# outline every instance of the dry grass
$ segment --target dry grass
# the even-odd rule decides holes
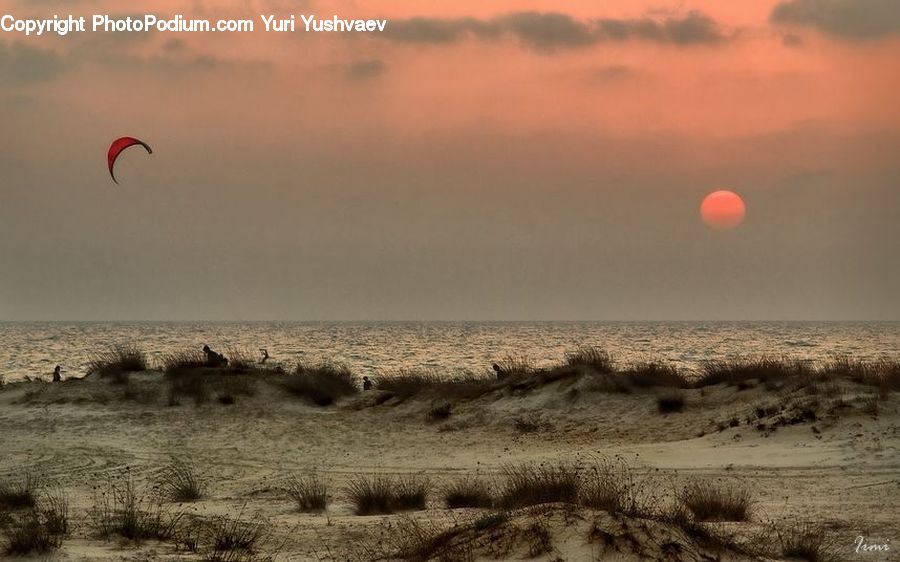
[[[807,522],[799,522],[780,528],[772,527],[766,535],[776,541],[779,552],[774,554],[794,560],[801,560],[807,562],[842,562],[849,549],[847,545],[839,545],[829,534],[824,525]]]
[[[61,546],[62,533],[54,533],[38,511],[31,510],[22,517],[12,521],[12,525],[6,531],[6,542],[3,549],[3,553],[8,556],[25,556],[35,554],[44,554]]]
[[[493,506],[495,502],[490,487],[487,482],[482,479],[468,477],[453,481],[442,490],[442,495],[447,509],[466,508],[489,508]]]
[[[285,489],[288,496],[292,499],[296,506],[298,511],[303,512],[317,513],[326,511],[329,502],[328,487],[325,481],[320,478],[316,473],[303,476],[292,475],[285,481]]]
[[[516,508],[556,502],[574,503],[579,495],[579,471],[575,466],[563,463],[556,464],[533,464],[511,465],[505,466],[501,472],[502,482],[498,503],[505,508]]]
[[[296,396],[301,397],[318,406],[329,406],[335,403],[339,398],[356,394],[359,390],[357,382],[355,377],[347,366],[333,363],[324,363],[315,365],[300,363],[296,368],[294,374],[285,378],[283,385],[285,389]]]
[[[733,386],[755,380],[762,382],[773,381],[784,381],[798,377],[809,377],[814,371],[809,362],[798,360],[763,357],[755,359],[739,359],[708,361],[703,364],[700,376],[695,382],[695,386],[702,387],[725,383]]]
[[[578,500],[581,505],[615,514],[619,513],[634,516],[650,517],[655,510],[658,498],[650,491],[652,487],[646,479],[639,477],[633,469],[621,458],[597,461],[582,471]]]
[[[614,370],[613,362],[609,353],[597,347],[581,347],[572,352],[568,352],[565,357],[565,361],[567,365],[577,367],[587,367],[598,373],[612,373]]]
[[[420,476],[405,476],[373,475],[371,476],[359,476],[346,487],[346,494],[357,515],[386,514],[407,510],[418,510],[425,509],[430,482],[427,478]]]
[[[95,493],[94,504],[90,514],[101,537],[107,539],[116,536],[132,541],[138,542],[149,539],[158,540],[168,540],[175,536],[177,527],[182,516],[181,512],[172,512],[164,507],[160,500],[148,494],[139,493],[130,477],[126,477],[122,482],[110,482],[106,489]]]
[[[182,461],[176,460],[164,468],[159,479],[158,489],[165,499],[175,502],[191,502],[202,498],[204,494],[204,484],[198,476],[192,466]]]
[[[719,482],[697,481],[686,485],[678,495],[678,500],[693,516],[696,521],[748,521],[751,515],[752,499],[749,490],[734,484],[723,484]]]
[[[88,374],[96,374],[105,379],[109,379],[116,383],[126,383],[130,373],[146,371],[149,367],[145,353],[135,345],[127,344],[114,346],[97,354],[90,360],[88,367]]]
[[[0,510],[14,510],[34,508],[37,502],[38,492],[40,485],[39,479],[27,471],[24,475],[17,479],[11,479],[0,482]]]
[[[257,554],[267,537],[267,523],[262,521],[247,522],[239,518],[217,517],[203,526],[203,541],[208,544],[203,559],[207,562],[249,562],[258,559]]]

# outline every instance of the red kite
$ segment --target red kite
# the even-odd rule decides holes
[[[152,154],[152,150],[150,146],[138,139],[130,137],[120,137],[111,143],[108,153],[108,166],[111,177],[116,184],[119,184],[114,174],[114,166],[117,159],[121,152],[132,146],[139,145],[146,149],[148,154]]]

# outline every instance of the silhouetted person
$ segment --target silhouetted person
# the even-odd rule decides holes
[[[61,369],[60,365],[57,365],[54,370],[53,375],[53,382],[61,382]]]
[[[371,380],[366,376],[364,376],[363,379],[363,390],[366,391],[372,390],[373,386],[373,381]]]
[[[208,345],[204,345],[203,350],[206,355],[206,360],[207,366],[212,367],[225,367],[228,363],[228,359],[222,355],[210,349]]]
[[[265,364],[266,362],[269,358],[270,357],[266,348],[261,348],[260,351],[262,353],[262,357],[260,361],[260,364]]]
[[[505,375],[502,368],[498,364],[494,363],[492,366],[493,370],[496,372],[496,376],[498,380],[504,379]]]

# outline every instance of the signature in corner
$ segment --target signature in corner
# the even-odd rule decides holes
[[[891,550],[890,545],[890,539],[880,542],[881,541],[869,542],[864,536],[858,536],[855,541],[855,553],[868,553],[887,552]]]

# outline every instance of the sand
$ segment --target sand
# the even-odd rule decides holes
[[[10,481],[27,472],[40,476],[47,489],[64,489],[70,498],[72,531],[53,555],[53,560],[200,560],[204,553],[191,553],[168,541],[133,542],[99,538],[89,511],[108,482],[131,478],[140,488],[149,490],[172,458],[192,464],[205,482],[206,496],[198,501],[168,507],[204,519],[225,516],[264,523],[268,530],[256,556],[295,561],[362,560],[413,520],[436,529],[467,524],[488,511],[444,509],[437,489],[459,475],[496,476],[506,464],[566,461],[583,464],[620,456],[667,495],[693,479],[718,479],[750,488],[754,504],[750,522],[715,524],[745,546],[773,540],[770,527],[805,521],[825,525],[836,550],[850,560],[900,560],[900,453],[900,396],[894,391],[875,402],[872,390],[848,383],[824,396],[804,391],[771,391],[760,385],[744,390],[725,385],[684,391],[687,401],[684,412],[660,415],[655,402],[661,391],[648,390],[629,394],[592,392],[579,380],[564,380],[522,393],[497,392],[474,400],[455,401],[449,419],[431,423],[425,416],[438,398],[420,397],[374,405],[378,390],[343,400],[331,407],[317,407],[266,384],[257,385],[253,396],[239,396],[234,406],[217,403],[166,405],[164,381],[159,373],[140,373],[125,387],[94,378],[57,384],[30,382],[6,385],[0,392],[0,474]],[[658,560],[753,559],[733,552],[718,554],[659,522],[615,517],[603,512],[554,505],[511,512],[507,526],[518,530],[459,539],[482,544],[469,555],[475,560]],[[356,516],[342,490],[349,481],[373,473],[424,474],[431,478],[434,490],[427,510],[387,516]],[[328,482],[333,498],[326,515],[299,514],[281,488],[287,476],[315,471]],[[814,400],[819,404],[817,418],[770,428],[778,415],[757,417],[756,409]],[[597,538],[598,528],[621,534],[625,527],[640,549],[621,541],[609,546]],[[551,547],[532,557],[536,522],[549,530]],[[855,553],[860,535],[868,542],[897,545],[893,551]]]

